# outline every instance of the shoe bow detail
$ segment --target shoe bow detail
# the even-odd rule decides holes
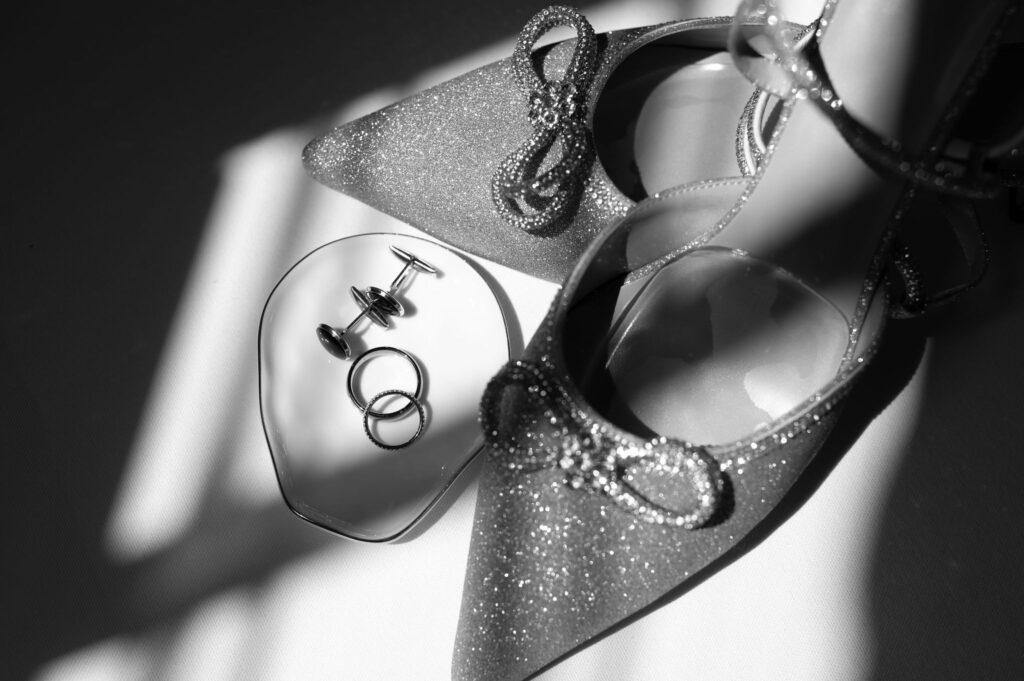
[[[661,437],[644,442],[632,440],[587,417],[586,412],[578,407],[568,392],[541,364],[521,360],[510,362],[488,384],[481,403],[481,424],[487,442],[504,460],[503,465],[518,472],[557,467],[564,472],[566,485],[570,488],[603,495],[620,508],[647,522],[690,529],[703,527],[722,510],[727,484],[721,465],[704,448],[684,441]],[[503,427],[503,394],[511,387],[519,387],[531,403],[519,413],[519,418],[533,418],[531,427],[513,430],[520,436],[505,435],[510,429]],[[666,479],[684,487],[683,494],[672,494],[690,507],[683,510],[671,508],[654,500],[658,493],[653,488],[645,494],[641,489],[647,476]]]
[[[541,11],[528,22],[519,37],[512,62],[516,78],[527,95],[528,119],[535,130],[532,136],[501,163],[492,180],[492,198],[499,213],[507,222],[528,232],[533,232],[554,226],[569,214],[578,202],[585,177],[594,156],[593,145],[585,123],[587,95],[595,76],[597,60],[597,42],[594,30],[585,17],[572,7],[552,6]],[[577,39],[572,56],[560,80],[547,80],[535,69],[531,55],[533,46],[542,35],[560,25],[576,29]],[[557,141],[560,155],[553,163],[547,161]]]

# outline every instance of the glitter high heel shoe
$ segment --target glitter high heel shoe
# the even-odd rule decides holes
[[[636,201],[667,188],[700,179],[735,175],[734,136],[737,122],[753,88],[733,66],[725,47],[730,18],[704,18],[596,35],[587,20],[572,8],[552,7],[540,12],[524,28],[512,58],[490,64],[337,128],[313,140],[302,154],[306,170],[319,182],[362,201],[462,250],[559,283],[600,229],[623,216]],[[539,37],[557,25],[575,28],[578,37],[530,52]]]
[[[788,492],[828,435],[849,392],[876,352],[888,308],[882,279],[894,229],[916,185],[969,196],[984,190],[935,166],[928,151],[940,143],[991,52],[987,39],[1006,7],[993,2],[961,9],[955,23],[943,15],[911,55],[901,41],[917,25],[914,2],[887,7],[886,22],[878,26],[871,3],[827,3],[812,39],[798,52],[795,37],[773,0],[747,0],[737,14],[754,16],[757,29],[738,23],[733,33],[736,64],[759,85],[784,97],[785,134],[776,130],[756,175],[735,203],[717,193],[717,183],[677,188],[638,205],[623,221],[599,234],[570,275],[522,360],[511,363],[491,381],[481,403],[481,420],[489,448],[480,488],[452,676],[457,679],[523,679],[668,594],[677,595],[760,525]],[[936,95],[941,106],[906,99],[908,81]]]

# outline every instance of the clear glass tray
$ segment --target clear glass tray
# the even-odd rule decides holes
[[[478,402],[488,380],[510,357],[504,313],[487,281],[466,258],[434,242],[406,235],[364,234],[326,244],[301,259],[279,282],[265,304],[259,334],[260,403],[264,428],[281,490],[287,505],[303,519],[344,536],[365,541],[387,541],[399,537],[422,518],[479,450]],[[396,347],[412,356],[423,369],[424,433],[409,446],[392,452],[374,445],[364,432],[363,413],[354,405],[346,386],[353,361],[365,350],[380,346]],[[391,245],[416,255],[437,268],[436,275],[417,271],[396,293],[405,308],[405,316],[391,318],[387,330],[364,318],[345,337],[352,345],[352,359],[342,360],[326,351],[315,332],[321,322],[342,329],[361,312],[349,287],[387,289],[404,264],[389,250]],[[410,363],[395,353],[380,353],[367,360],[355,374],[354,387],[363,403],[380,391],[395,388],[413,391],[416,379]],[[415,432],[418,417],[415,408],[399,420],[370,420],[374,433],[385,442],[398,444]],[[393,409],[402,403],[383,401],[374,406],[378,410]]]

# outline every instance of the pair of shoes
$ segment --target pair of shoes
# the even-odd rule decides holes
[[[554,281],[570,277],[524,359],[500,373],[485,396],[481,416],[492,448],[483,478],[456,660],[458,676],[514,679],[546,664],[704,570],[763,521],[799,476],[832,427],[844,398],[874,354],[888,313],[882,273],[896,250],[895,235],[914,192],[886,177],[965,197],[988,195],[986,183],[941,168],[934,156],[966,95],[953,99],[948,120],[931,121],[910,102],[910,128],[890,127],[877,102],[899,100],[900,87],[883,96],[872,92],[875,82],[842,71],[872,62],[863,54],[829,59],[829,43],[820,44],[834,2],[811,29],[779,19],[774,2],[746,3],[737,19],[703,19],[595,36],[578,13],[555,7],[529,23],[513,56],[330,132],[307,146],[303,160],[313,177],[467,251]],[[664,99],[695,98],[688,127],[661,107],[644,108],[665,83],[672,85]],[[529,53],[542,32],[562,23],[576,28],[580,38]],[[602,566],[574,587],[546,578],[584,563]],[[651,566],[626,589],[613,578],[639,556]],[[564,586],[584,595],[555,608],[544,598]],[[866,39],[876,66],[903,60]],[[667,154],[644,157],[630,148],[645,138]],[[850,115],[823,70],[830,63],[842,96],[859,107]],[[846,30],[868,38],[875,22],[867,9],[859,27]],[[597,531],[632,538],[626,545],[604,546]],[[723,58],[728,28],[738,70]],[[734,150],[742,172],[735,177],[731,132],[739,120]],[[978,47],[958,34],[943,44]],[[937,131],[930,140],[914,139],[914,129]],[[547,601],[546,618],[527,606]],[[873,134],[857,122],[865,119],[885,136]],[[663,141],[668,128],[680,134],[671,144]],[[543,640],[529,640],[530,629],[546,632]],[[976,9],[979,26],[991,16]],[[512,586],[532,583],[535,593]]]
[[[735,133],[754,88],[733,66],[726,47],[731,17],[692,19],[598,35],[578,10],[555,6],[541,11],[524,28],[512,57],[481,68],[330,131],[308,143],[302,158],[308,173],[322,184],[358,199],[461,250],[560,284],[595,236],[647,196],[697,179],[736,176]],[[530,51],[539,38],[558,25],[574,28],[577,38]]]
[[[961,196],[988,194],[983,184],[950,172],[938,163],[939,152],[990,59],[1012,3],[995,0],[928,13],[923,1],[892,5],[875,2],[828,1],[810,36],[784,18],[776,0],[744,0],[729,43],[736,64],[758,87],[783,99],[779,120],[752,177],[687,184],[640,202],[625,218],[601,232],[576,263],[522,359],[508,364],[490,383],[481,402],[481,423],[489,446],[480,486],[454,663],[454,679],[523,679],[669,594],[678,594],[764,522],[795,483],[828,435],[847,396],[876,353],[888,314],[885,273],[898,223],[920,187]],[[920,38],[913,51],[904,49],[910,35]]]

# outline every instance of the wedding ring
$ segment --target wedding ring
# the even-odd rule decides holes
[[[400,349],[388,346],[381,346],[366,350],[354,361],[348,373],[347,386],[349,396],[355,406],[364,413],[364,424],[368,416],[380,419],[396,419],[407,413],[415,407],[422,412],[422,406],[419,401],[422,396],[422,372],[418,363],[411,355]],[[412,366],[416,375],[416,389],[410,393],[406,391],[389,391],[377,395],[368,403],[364,404],[356,394],[355,385],[355,375],[358,368],[373,356],[385,352],[390,352],[404,357]],[[403,407],[390,411],[376,411],[371,408],[384,394],[400,394],[409,396],[409,400]],[[377,442],[371,435],[371,440]],[[419,431],[414,438],[419,436]],[[420,430],[422,429],[422,418]]]
[[[363,413],[363,426],[365,434],[378,447],[388,450],[397,450],[407,447],[420,437],[425,427],[425,412],[422,404],[418,397],[406,391],[398,389],[389,389],[376,394],[362,409]],[[408,399],[408,408],[415,407],[418,414],[418,426],[414,434],[404,442],[394,445],[386,443],[375,436],[369,426],[369,419],[372,414],[372,406],[385,397],[393,395],[397,395]]]

